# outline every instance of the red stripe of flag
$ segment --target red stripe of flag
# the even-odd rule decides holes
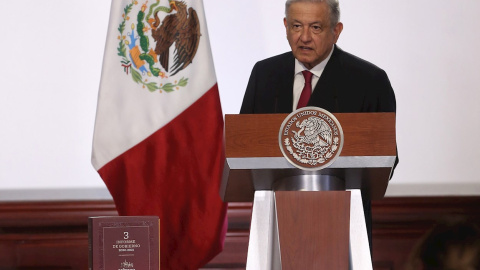
[[[169,123],[150,136],[105,165],[98,171],[113,196],[119,215],[155,215],[160,217],[161,227],[161,269],[197,269],[203,266],[222,250],[226,229],[226,204],[222,202],[219,193],[219,188],[224,161],[223,136],[223,119],[217,85],[215,84],[211,89],[188,108]]]

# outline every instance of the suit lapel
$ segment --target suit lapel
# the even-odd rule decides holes
[[[339,59],[339,55],[341,52],[341,50],[335,46],[334,50],[331,57],[328,62],[316,86],[308,103],[308,106],[314,106],[319,107],[331,112],[339,112],[338,101],[338,92],[339,84],[342,83],[341,76],[342,71],[341,64]]]
[[[282,67],[274,67],[280,71],[280,76],[273,80],[272,86],[274,87],[273,91],[276,91],[278,100],[276,109],[275,110],[276,113],[288,113],[292,112],[293,100],[293,94],[294,70],[294,58],[292,53],[286,55],[287,56],[283,62]]]

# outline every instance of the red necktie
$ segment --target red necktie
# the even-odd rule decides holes
[[[297,105],[297,109],[304,107],[307,105],[311,95],[312,91],[311,81],[312,77],[313,74],[307,70],[302,71],[302,72],[305,79],[305,84],[300,97],[299,101]]]

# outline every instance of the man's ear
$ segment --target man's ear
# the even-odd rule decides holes
[[[333,30],[334,32],[335,39],[335,43],[336,43],[343,29],[343,23],[339,22],[338,22],[336,26],[335,26]]]

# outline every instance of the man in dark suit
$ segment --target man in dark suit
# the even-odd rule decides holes
[[[335,45],[343,28],[343,24],[339,22],[340,12],[337,0],[287,0],[285,10],[286,15],[284,22],[288,41],[292,51],[266,59],[255,64],[249,80],[240,113],[245,114],[272,113],[289,113],[305,104],[298,106],[307,77],[302,74],[306,71],[313,73],[311,84],[313,90],[305,102],[307,106],[314,106],[322,108],[333,113],[360,112],[396,112],[396,106],[395,95],[385,71],[370,63],[342,50]],[[368,234],[371,247],[371,208],[369,200],[363,199]]]

